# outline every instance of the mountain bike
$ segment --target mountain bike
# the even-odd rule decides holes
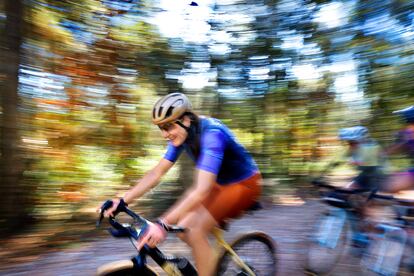
[[[340,260],[352,240],[353,245],[360,248],[365,247],[368,241],[366,235],[362,230],[362,219],[361,208],[349,199],[353,196],[358,197],[363,201],[374,195],[374,191],[365,189],[343,189],[329,184],[323,178],[319,178],[311,182],[314,186],[318,187],[322,196],[322,202],[326,204],[327,208],[318,220],[309,240],[307,255],[305,266],[305,273],[309,275],[330,275]]]
[[[406,229],[412,226],[408,215],[402,215],[401,204],[405,201],[396,199],[391,196],[379,195],[376,190],[357,189],[353,190],[343,189],[333,186],[322,180],[318,179],[311,183],[318,187],[332,192],[322,193],[322,199],[329,207],[318,222],[314,233],[309,242],[305,272],[309,275],[327,275],[331,274],[345,252],[348,245],[352,245],[354,249],[359,249],[352,252],[358,252],[362,271],[364,276],[373,275],[392,276],[397,275],[398,271],[403,272],[402,262],[403,256],[413,256],[408,251],[412,252],[412,240],[408,242]],[[365,196],[366,202],[373,200],[388,200],[400,204],[394,205],[395,215],[394,223],[378,223],[371,225],[369,231],[362,215],[359,208],[355,208],[355,204],[349,198],[353,195],[360,195]]]
[[[137,214],[123,204],[117,208],[117,213],[124,212],[132,218],[133,222],[128,224],[118,222],[114,216],[107,219],[112,227],[108,230],[113,237],[124,237],[129,238],[139,253],[129,260],[125,260],[108,263],[98,268],[97,275],[103,276],[128,275],[147,275],[149,276],[158,275],[154,269],[147,264],[147,256],[153,259],[155,263],[165,271],[167,275],[182,276],[193,276],[197,275],[197,271],[187,258],[166,255],[157,247],[152,248],[145,244],[139,251],[136,246],[137,243],[145,233],[149,223],[149,220]],[[213,233],[217,241],[218,247],[223,249],[215,269],[215,275],[234,275],[265,276],[276,275],[276,245],[272,238],[265,233],[257,231],[244,234],[240,236],[230,243],[226,242],[223,237],[223,232],[226,228],[223,224],[222,227],[214,229]],[[167,224],[166,229],[168,233],[181,233],[187,231],[187,229],[177,226]],[[98,227],[103,219],[103,212],[112,206],[112,201],[106,201],[101,208],[99,220],[97,222]]]

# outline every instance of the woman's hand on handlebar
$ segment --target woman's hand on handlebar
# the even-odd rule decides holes
[[[139,242],[138,249],[140,249],[146,244],[150,247],[155,247],[166,239],[167,233],[166,229],[163,226],[163,225],[157,222],[153,223],[152,222],[148,222],[147,228],[144,235],[142,237]]]
[[[119,204],[120,204],[120,199],[112,199],[113,204],[112,205],[108,210],[104,211],[104,217],[113,217],[116,215],[114,214],[117,209]]]
[[[111,200],[112,203],[110,207],[105,209],[104,207],[106,203],[106,202],[98,208],[98,211],[103,212],[104,217],[114,217],[120,210],[117,209],[122,206],[119,205],[128,206],[123,200],[124,199],[120,199],[116,198]]]

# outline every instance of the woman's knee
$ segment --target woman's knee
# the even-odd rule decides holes
[[[181,240],[187,244],[192,247],[195,244],[200,242],[201,240],[209,238],[208,237],[208,233],[199,228],[195,227],[191,227],[193,228],[188,228],[188,230],[186,232],[177,234],[177,235]]]
[[[190,245],[193,243],[197,242],[201,239],[203,238],[207,238],[209,231],[204,226],[203,222],[196,218],[196,216],[190,216],[183,220],[184,221],[178,224],[188,229],[184,232],[177,235],[181,240]]]

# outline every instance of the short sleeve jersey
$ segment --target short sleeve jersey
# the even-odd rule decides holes
[[[240,181],[249,177],[259,170],[252,157],[248,152],[236,139],[230,130],[220,120],[213,118],[206,118],[202,117],[200,120],[200,152],[198,157],[194,156],[187,142],[177,148],[170,143],[169,144],[164,158],[172,162],[176,161],[182,152],[184,150],[195,163],[197,168],[203,170],[210,172],[217,175],[217,184],[224,185]]]
[[[357,150],[357,151],[352,154],[351,153],[351,158],[355,161],[362,163],[364,167],[374,167],[382,165],[381,148],[376,142],[372,141],[370,141],[368,142],[361,143]]]

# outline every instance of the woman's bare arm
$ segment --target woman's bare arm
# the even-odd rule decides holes
[[[123,198],[126,203],[131,203],[135,199],[140,197],[158,184],[162,176],[166,174],[171,167],[172,167],[174,163],[168,160],[163,158],[157,165],[145,174],[143,178],[139,180],[137,184],[125,194]]]
[[[203,201],[210,192],[211,189],[216,181],[217,175],[207,171],[197,169],[196,171],[195,184],[187,190],[182,198],[178,201],[163,215],[163,219],[166,223],[171,224],[176,224],[181,217],[203,202]]]

